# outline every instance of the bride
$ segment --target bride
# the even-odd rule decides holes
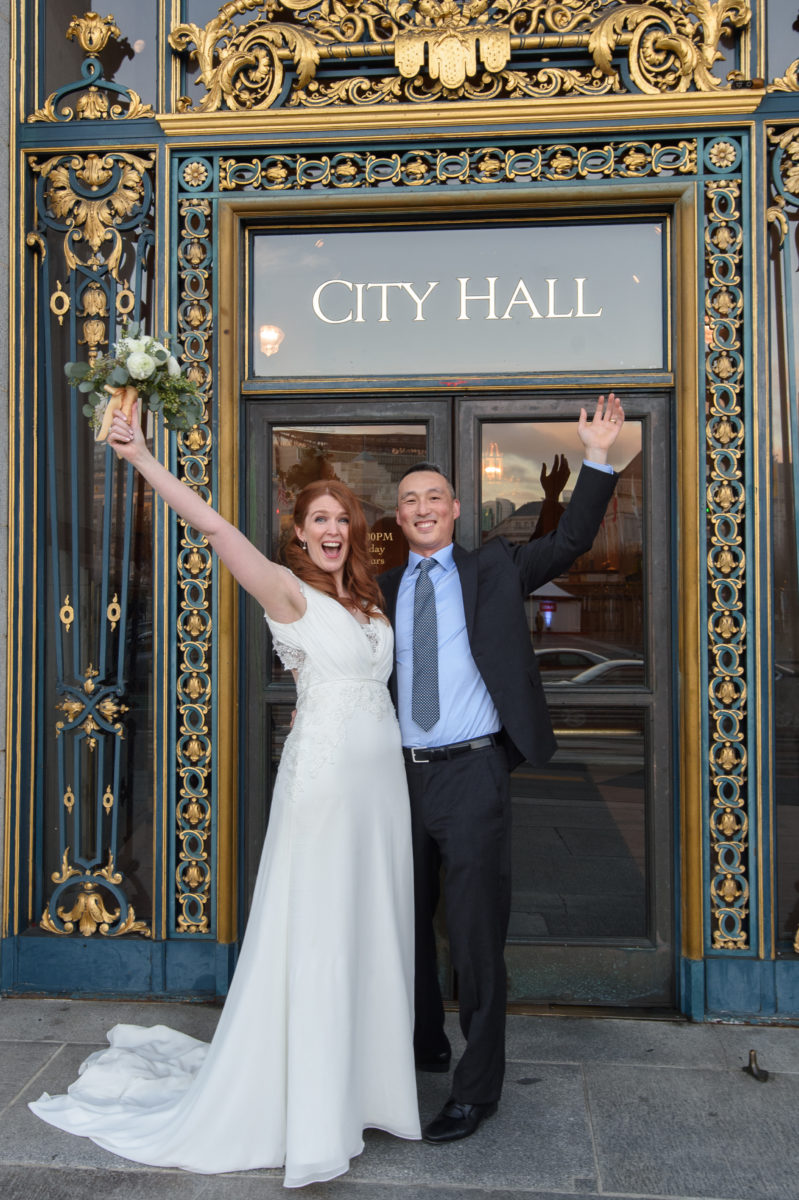
[[[40,1118],[124,1157],[145,1164],[209,1173],[284,1166],[287,1188],[340,1176],[363,1149],[363,1129],[374,1127],[411,1140],[420,1136],[413,1058],[413,900],[408,798],[398,727],[386,684],[393,663],[392,634],[368,567],[365,520],[357,498],[337,480],[311,483],[299,494],[294,513],[295,531],[286,555],[290,570],[273,562],[149,454],[136,414],[132,425],[117,413],[108,440],[119,456],[131,462],[181,518],[201,532],[241,585],[263,606],[278,654],[297,679],[297,715],[282,755],[249,921],[236,971],[214,1038],[209,1045],[166,1027],[115,1026],[108,1035],[110,1047],[89,1056],[65,1096],[43,1096],[29,1106]]]

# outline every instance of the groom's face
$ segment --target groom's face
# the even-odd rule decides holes
[[[408,475],[400,482],[396,515],[397,521],[407,540],[411,550],[420,555],[429,557],[452,542],[455,521],[460,513],[459,501],[453,497],[447,480],[435,471],[415,471]]]

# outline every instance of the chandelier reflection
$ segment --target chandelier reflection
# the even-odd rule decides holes
[[[279,327],[272,325],[262,325],[259,330],[260,349],[268,358],[278,352],[279,348],[285,337],[285,332]]]
[[[503,465],[502,461],[503,457],[496,442],[490,442],[487,453],[483,453],[483,473],[487,482],[497,482],[501,480],[503,475]]]

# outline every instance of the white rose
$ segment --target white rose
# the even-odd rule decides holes
[[[181,372],[179,364],[174,356],[170,355],[167,361],[167,369],[169,377],[176,378],[180,376]]]
[[[150,377],[155,370],[156,366],[155,360],[147,354],[141,351],[135,351],[129,355],[126,363],[126,367],[131,377],[137,380],[144,380]]]

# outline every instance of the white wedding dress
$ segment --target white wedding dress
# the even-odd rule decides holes
[[[211,1045],[168,1028],[118,1025],[107,1035],[111,1046],[88,1057],[66,1096],[43,1096],[30,1108],[46,1121],[133,1161],[209,1174],[285,1165],[285,1186],[296,1187],[342,1174],[363,1148],[363,1128],[377,1128],[411,1140],[420,1136],[413,1056],[413,906],[409,810],[398,727],[386,684],[392,666],[393,636],[387,622],[375,620],[363,627],[339,603],[303,584],[307,612],[290,626],[268,621],[284,664],[297,670],[297,716],[283,751],[249,920],[237,968]]]

